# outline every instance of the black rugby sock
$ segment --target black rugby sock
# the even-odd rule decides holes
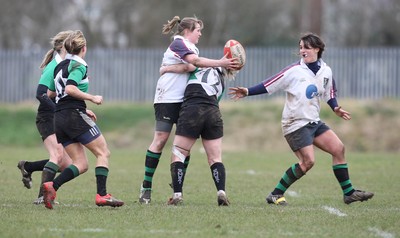
[[[216,163],[215,163],[210,167],[212,175],[217,191],[221,190],[225,191],[225,183],[226,177],[225,168],[223,164],[224,163],[218,162]]]
[[[31,162],[27,161],[25,162],[24,167],[25,171],[31,173],[35,171],[42,171],[44,168],[46,164],[49,160],[47,159],[48,160],[43,160]]]

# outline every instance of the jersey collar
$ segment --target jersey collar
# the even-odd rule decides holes
[[[57,64],[61,62],[63,60],[59,54],[57,52],[55,55],[55,59]]]
[[[85,66],[87,66],[87,63],[80,57],[76,55],[68,54],[66,55],[66,59],[74,60],[84,65]]]

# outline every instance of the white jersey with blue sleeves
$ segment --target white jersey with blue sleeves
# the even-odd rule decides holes
[[[310,122],[315,122],[319,121],[320,104],[321,100],[326,102],[335,97],[336,90],[333,81],[331,68],[321,59],[319,59],[320,68],[318,72],[315,74],[309,69],[302,59],[298,62],[290,65],[277,74],[264,81],[262,81],[269,94],[282,90],[286,92],[286,100],[282,115],[282,129],[284,136],[304,126]]]

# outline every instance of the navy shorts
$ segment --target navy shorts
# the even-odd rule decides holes
[[[54,112],[38,112],[37,116],[36,117],[36,125],[39,132],[43,141],[49,136],[53,134],[55,134],[54,123]]]
[[[93,120],[86,114],[86,110],[72,109],[65,109],[60,111],[56,111],[54,116],[55,126],[55,131],[57,138],[58,143],[61,143],[65,147],[70,144],[79,142],[85,145],[85,144],[89,143],[100,136],[101,132]]]
[[[300,149],[313,144],[314,138],[317,137],[330,129],[326,124],[320,121],[316,122],[311,122],[307,124],[301,128],[289,134],[285,135],[285,137],[289,145],[293,152],[294,152]]]
[[[206,105],[190,105],[182,108],[180,112],[176,130],[176,135],[178,135],[193,138],[197,138],[201,137],[208,140],[217,139],[223,137],[223,123],[222,116],[218,107],[214,106]]]

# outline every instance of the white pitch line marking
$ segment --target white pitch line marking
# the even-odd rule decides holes
[[[331,214],[336,215],[340,217],[347,216],[347,214],[343,213],[339,210],[335,208],[327,206],[322,206],[322,208],[326,210]]]
[[[374,232],[376,236],[378,236],[384,238],[395,238],[395,235],[391,233],[383,231],[377,228],[374,228],[370,227],[367,229],[371,232]]]

